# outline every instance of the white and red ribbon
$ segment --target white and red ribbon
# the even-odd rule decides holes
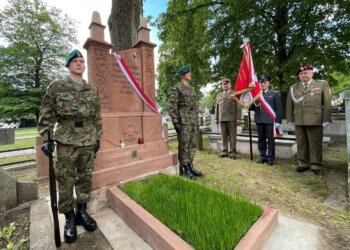
[[[159,114],[160,113],[156,106],[152,101],[143,91],[132,74],[125,62],[123,58],[121,57],[119,52],[118,51],[113,53],[114,56],[124,75],[139,97],[155,112]]]
[[[158,114],[160,114],[160,113],[156,106],[152,101],[143,91],[132,74],[124,60],[121,56],[118,50],[117,52],[113,53],[114,56],[124,75],[137,94],[152,110]],[[164,138],[165,136],[164,127],[162,121],[162,137]]]

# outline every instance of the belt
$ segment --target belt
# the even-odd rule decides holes
[[[91,119],[87,120],[76,121],[72,120],[65,120],[59,121],[59,124],[71,126],[78,127],[84,127],[92,124],[93,122],[93,120]]]

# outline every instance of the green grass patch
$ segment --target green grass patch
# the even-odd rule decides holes
[[[36,139],[34,138],[30,138],[26,139],[16,140],[14,144],[2,145],[0,147],[0,151],[16,149],[23,148],[31,147],[35,147],[36,145]]]
[[[38,135],[37,130],[37,128],[35,127],[33,128],[24,128],[16,129],[15,131],[15,135],[16,139],[18,137],[23,137],[36,136]]]
[[[13,162],[17,162],[27,160],[35,159],[36,155],[34,154],[29,154],[27,155],[22,155],[16,156],[5,158],[0,158],[0,164],[4,164]],[[8,166],[10,166],[9,164]]]
[[[189,180],[175,176],[157,175],[141,181],[135,181],[124,184],[122,188],[128,195],[161,221],[163,223],[196,249],[206,250],[219,249],[232,249],[247,232],[262,213],[262,208],[257,205],[252,203],[242,196],[232,196],[214,189],[209,188]]]

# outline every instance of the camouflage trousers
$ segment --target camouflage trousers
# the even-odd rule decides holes
[[[182,127],[182,131],[180,135],[178,135],[178,158],[181,165],[184,165],[193,162],[194,157],[195,153],[197,136],[197,126],[193,125],[183,125]]]
[[[58,143],[56,146],[54,167],[55,169],[56,179],[58,183],[59,202],[59,213],[66,213],[74,209],[76,204],[74,203],[87,203],[90,199],[92,176],[94,157],[94,146],[88,146],[80,147],[69,145],[63,145]],[[75,187],[76,201],[73,196],[73,191]]]

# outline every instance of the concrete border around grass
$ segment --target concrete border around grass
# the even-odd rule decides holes
[[[179,249],[184,250],[189,249],[193,249],[191,246],[168,228],[152,215],[144,209],[128,196],[120,189],[115,186],[110,188],[108,194],[111,206],[112,209],[123,219],[125,223],[153,248],[165,250],[172,249]],[[241,240],[235,248],[237,250],[262,249],[263,245],[265,244],[276,227],[278,223],[278,213],[276,209],[265,206],[263,206],[264,211],[260,218],[255,223],[245,236]]]

